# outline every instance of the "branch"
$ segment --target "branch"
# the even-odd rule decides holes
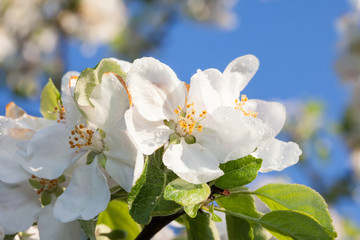
[[[148,225],[145,225],[142,231],[137,237],[135,240],[149,240],[158,232],[164,227],[172,221],[176,219],[185,213],[184,210],[182,210],[172,215],[167,216],[163,216],[153,217],[151,221]]]

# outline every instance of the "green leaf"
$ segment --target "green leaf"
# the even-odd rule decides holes
[[[220,239],[219,234],[214,222],[211,219],[211,215],[207,213],[203,213],[199,212],[195,218],[188,217],[187,215],[184,216],[186,229],[187,231],[187,239],[190,240],[218,240]]]
[[[16,234],[11,234],[13,235],[5,235],[5,236],[4,240],[13,240],[15,238]]]
[[[230,196],[224,197],[217,199],[217,203],[222,207],[229,211],[243,214],[254,218],[258,218],[262,216],[262,213],[257,211],[255,205],[255,201],[254,197],[248,194],[231,194]],[[262,240],[271,238],[271,235],[261,226],[255,222],[248,222],[252,230],[253,239],[260,239]],[[233,225],[240,224],[239,228],[242,227],[246,232],[250,234],[250,230],[246,230],[247,226],[244,219],[236,220],[240,218],[232,216],[226,214],[226,220],[228,217]],[[228,230],[229,239],[232,239],[229,234],[234,235],[241,234],[237,231],[241,231],[235,227]],[[248,189],[243,187],[240,190],[245,191]],[[234,219],[233,218],[238,218]]]
[[[156,152],[149,156],[146,156],[145,166],[142,174],[133,187],[129,194],[128,201],[130,212],[130,214],[135,221],[141,224],[147,224],[151,221],[151,217],[157,215],[171,214],[179,210],[180,205],[175,205],[172,203],[167,203],[164,206],[158,206],[160,203],[165,204],[163,199],[162,200],[165,187],[168,183],[173,180],[176,175],[165,167],[162,162],[163,148],[159,148]]]
[[[263,227],[261,225],[257,223],[249,222],[251,226],[253,231],[254,239],[255,240],[259,239],[260,240],[268,240],[273,239],[272,236],[269,231],[268,231]]]
[[[166,200],[163,195],[162,195],[158,203],[152,213],[152,216],[167,216],[175,213],[181,210],[182,206],[173,201]],[[167,174],[167,183],[168,183],[177,178],[177,175],[171,171],[168,171]]]
[[[79,221],[81,227],[86,235],[89,239],[90,240],[96,240],[95,232],[96,222],[95,220],[86,220],[88,221],[82,220],[78,220],[78,223]]]
[[[305,213],[313,217],[329,232],[331,236],[336,237],[336,233],[332,223],[331,217],[327,209],[327,205],[321,195],[312,189],[306,186],[297,184],[269,184],[253,192],[272,210],[294,210]]]
[[[265,216],[261,217],[259,223],[271,232],[275,232],[285,236],[291,237],[297,240],[330,240],[335,238],[328,233],[314,218],[300,212],[293,211],[287,210],[280,210],[278,211],[273,211],[264,215]]]
[[[95,86],[101,83],[102,77],[104,73],[112,72],[124,79],[126,75],[117,61],[110,59],[105,58],[101,60],[95,68],[88,68],[81,72],[78,78],[75,90],[74,96],[78,104],[86,106],[87,105],[93,106],[89,99],[91,93]]]
[[[189,217],[194,218],[196,217],[198,211],[202,204],[200,203],[198,204],[197,204],[190,206],[184,206],[184,210]]]
[[[219,165],[222,171],[223,169],[224,175],[219,178],[215,181],[215,185],[220,188],[227,189],[238,187],[245,185],[253,181],[257,177],[258,171],[260,168],[262,163],[262,159],[258,159],[250,155],[236,160],[230,161]]]
[[[235,240],[253,240],[254,238],[253,230],[249,222],[243,219],[229,215],[226,215],[226,221],[227,227],[228,239]]]
[[[193,184],[186,181],[180,178],[177,178],[168,184],[165,189],[164,196],[165,199],[174,201],[183,206],[191,206],[203,202],[207,199],[211,192],[210,187],[206,183],[202,184]]]
[[[251,217],[258,218],[262,216],[262,214],[256,210],[254,197],[248,194],[241,194],[237,195],[232,195],[225,197],[220,198],[216,200],[219,205],[229,211],[237,213],[240,213]]]
[[[113,240],[118,240],[125,239],[127,235],[125,231],[118,229],[116,229],[114,230],[109,233],[105,233],[99,234],[102,236],[106,236],[108,239]]]
[[[112,200],[108,205],[105,211],[99,214],[98,220],[98,224],[104,224],[113,230],[120,229],[126,231],[127,235],[125,239],[130,240],[135,239],[137,235],[141,232],[141,228],[130,216],[127,204],[125,202],[117,200]]]
[[[41,93],[40,111],[43,117],[49,119],[53,120],[57,120],[58,115],[54,113],[55,109],[55,107],[59,109],[62,106],[59,106],[59,102],[61,101],[61,97],[59,92],[56,87],[53,83],[51,79],[48,80],[50,81],[46,84]]]

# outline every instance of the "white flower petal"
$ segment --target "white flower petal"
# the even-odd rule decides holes
[[[166,166],[171,170],[175,172],[178,176],[187,181],[196,184],[205,183],[212,180],[217,178],[223,174],[219,167],[219,163],[215,156],[208,150],[199,144],[198,143],[192,144],[186,144],[184,140],[182,139],[180,144],[172,144],[165,152],[163,156],[163,161]]]
[[[0,117],[0,166],[0,180],[9,183],[18,183],[27,180],[30,176],[30,174],[26,172],[14,157],[17,150],[18,150],[17,143],[22,140],[26,140],[31,137],[34,133],[32,130],[24,128],[19,124],[10,118]]]
[[[6,105],[6,110],[5,117],[15,119],[19,118],[25,115],[26,113],[23,109],[18,106],[13,102],[11,102]]]
[[[258,119],[251,117],[244,116],[242,112],[231,107],[221,107],[217,109],[202,122],[204,126],[202,132],[195,132],[194,135],[198,143],[205,147],[215,155],[220,163],[223,163],[229,160],[234,160],[251,154],[256,148],[260,141],[264,136],[267,127]]]
[[[11,185],[0,182],[0,225],[2,225],[5,230],[6,234],[12,234],[16,233],[20,231],[24,231],[30,227],[36,220],[41,210],[41,205],[39,199],[39,197],[34,190],[27,181],[17,185]]]
[[[110,156],[107,160],[105,168],[106,171],[112,179],[124,189],[129,193],[132,187],[134,177],[134,173],[135,167],[131,167],[116,160],[113,160]]]
[[[11,119],[12,119],[19,124],[21,124],[23,128],[29,128],[27,129],[37,130],[42,128],[47,127],[55,123],[55,121],[36,117],[26,114],[27,113],[13,102],[10,102],[6,107],[6,112],[5,117]]]
[[[221,95],[223,98],[224,104],[230,106],[234,104],[234,100],[239,98],[240,93],[245,87],[257,71],[259,67],[259,60],[255,56],[251,55],[246,55],[238,58],[234,60],[228,65],[223,73],[223,79],[222,79],[224,86],[224,90]]]
[[[179,80],[174,72],[171,68],[155,59],[151,58],[140,58],[142,59],[135,60],[127,76],[127,81],[129,90],[132,97],[133,104],[138,107],[140,113],[147,119],[153,121],[157,121],[172,118],[174,109],[179,105],[182,106],[185,104],[185,99],[187,92],[185,84]]]
[[[133,181],[134,177],[134,172],[137,158],[139,153],[133,144],[125,131],[119,129],[108,132],[104,141],[107,148],[104,152],[107,158],[107,160],[105,168],[107,173],[124,189],[129,192],[132,186]],[[139,154],[142,156],[142,153]]]
[[[105,210],[110,199],[110,194],[105,176],[99,168],[97,164],[96,158],[91,164],[79,167],[74,172],[72,178],[68,186],[62,195],[57,200],[54,207],[54,214],[55,218],[62,222],[69,222],[78,219],[87,220],[91,219],[101,212]]]
[[[192,76],[190,84],[190,88],[188,96],[188,104],[194,103],[194,109],[198,112],[206,111],[210,113],[214,110],[221,105],[221,99],[218,91],[214,88],[219,86],[213,86],[211,82],[221,83],[220,78],[221,80],[221,74],[218,70],[214,69],[209,69],[203,72],[198,69],[198,72]]]
[[[70,131],[65,124],[57,124],[41,130],[29,141],[24,144],[19,145],[20,148],[27,147],[21,151],[17,152],[17,156],[21,165],[29,172],[32,173],[38,177],[49,179],[53,179],[58,177],[63,174],[64,170],[80,158],[83,153],[83,151],[76,153],[76,149],[70,149],[69,139]]]
[[[61,87],[61,99],[65,109],[66,113],[66,121],[68,125],[75,125],[79,123],[84,121],[84,117],[83,116],[80,112],[78,108],[74,99],[74,95],[75,87],[77,81],[77,77],[81,74],[78,72],[74,71],[70,71],[65,74],[62,78]]]
[[[246,111],[251,110],[252,112],[256,112],[258,113],[257,118],[260,118],[263,122],[265,124],[273,130],[274,137],[275,136],[280,132],[284,125],[286,118],[286,111],[285,107],[281,103],[275,102],[271,102],[260,100],[253,99],[247,101],[244,107],[245,112]]]
[[[124,114],[126,110],[129,106],[129,100],[128,95],[126,90],[115,75],[110,73],[103,74],[101,83],[95,86],[90,96],[89,100],[95,106],[88,106],[82,110],[87,117],[88,121],[95,125],[97,127],[102,129],[106,131],[107,128],[111,129],[115,124],[118,121],[124,118]]]
[[[146,119],[139,113],[138,109],[134,106],[128,110],[125,114],[125,119],[129,134],[131,135],[134,140],[135,144],[141,152],[146,155],[150,155],[157,149],[163,145],[169,140],[169,136],[173,131],[165,125],[163,120],[157,121],[150,121]]]
[[[302,152],[297,144],[293,142],[284,142],[274,138],[271,140],[269,140],[261,144],[257,149],[252,155],[257,158],[261,158],[263,161],[262,166],[259,172],[267,172],[275,170],[276,171],[280,171],[284,169],[297,163]]]
[[[65,223],[60,222],[54,218],[53,209],[53,204],[48,204],[50,205],[45,206],[41,212],[38,221],[37,225],[39,229],[40,239],[62,240],[79,239],[83,238],[84,234],[78,221],[76,221]]]

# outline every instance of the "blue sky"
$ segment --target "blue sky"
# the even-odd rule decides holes
[[[213,26],[196,23],[188,19],[181,19],[171,30],[166,38],[162,47],[148,54],[169,65],[177,74],[181,80],[188,82],[197,69],[216,68],[224,70],[228,63],[239,56],[246,54],[253,54],[260,59],[260,69],[244,92],[251,98],[286,100],[287,99],[320,99],[327,103],[329,116],[337,118],[341,113],[343,105],[347,101],[349,92],[343,84],[338,79],[333,67],[336,59],[336,43],[339,38],[335,28],[335,20],[350,9],[346,0],[321,0],[311,1],[295,0],[275,0],[271,1],[249,0],[240,0],[236,6],[235,11],[239,19],[238,27],[231,31],[226,31]],[[69,58],[69,70],[76,70],[80,71],[85,68],[95,66],[101,58],[111,56],[111,52],[106,49],[100,49],[97,55],[92,58],[88,59],[82,57],[77,44],[71,44]]]

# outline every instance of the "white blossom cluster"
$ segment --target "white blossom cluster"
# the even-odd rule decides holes
[[[190,84],[180,81],[172,69],[154,58],[140,58],[131,63],[109,58],[124,74],[123,78],[111,71],[101,73],[99,83],[91,84],[81,80],[82,75],[77,72],[69,72],[62,78],[61,99],[58,106],[49,113],[56,115],[57,119],[53,120],[29,116],[13,103],[8,104],[5,116],[0,117],[0,224],[7,235],[26,230],[36,222],[42,239],[80,239],[83,233],[77,220],[88,220],[95,217],[106,208],[110,198],[109,188],[113,181],[129,192],[137,179],[141,175],[144,165],[144,155],[149,155],[164,145],[163,164],[187,182],[198,184],[209,182],[223,175],[220,164],[250,155],[263,159],[261,172],[283,169],[294,164],[298,161],[301,151],[296,143],[281,141],[275,138],[283,127],[286,116],[285,108],[281,103],[252,99],[241,93],[256,72],[259,66],[259,60],[254,55],[246,55],[233,60],[222,73],[216,69],[199,70],[191,77]]]
[[[359,68],[360,64],[360,0],[349,0],[352,6],[352,10],[341,17],[337,20],[336,26],[341,38],[338,44],[339,50],[339,57],[336,63],[336,69],[340,77],[344,81],[360,82],[360,72]]]

